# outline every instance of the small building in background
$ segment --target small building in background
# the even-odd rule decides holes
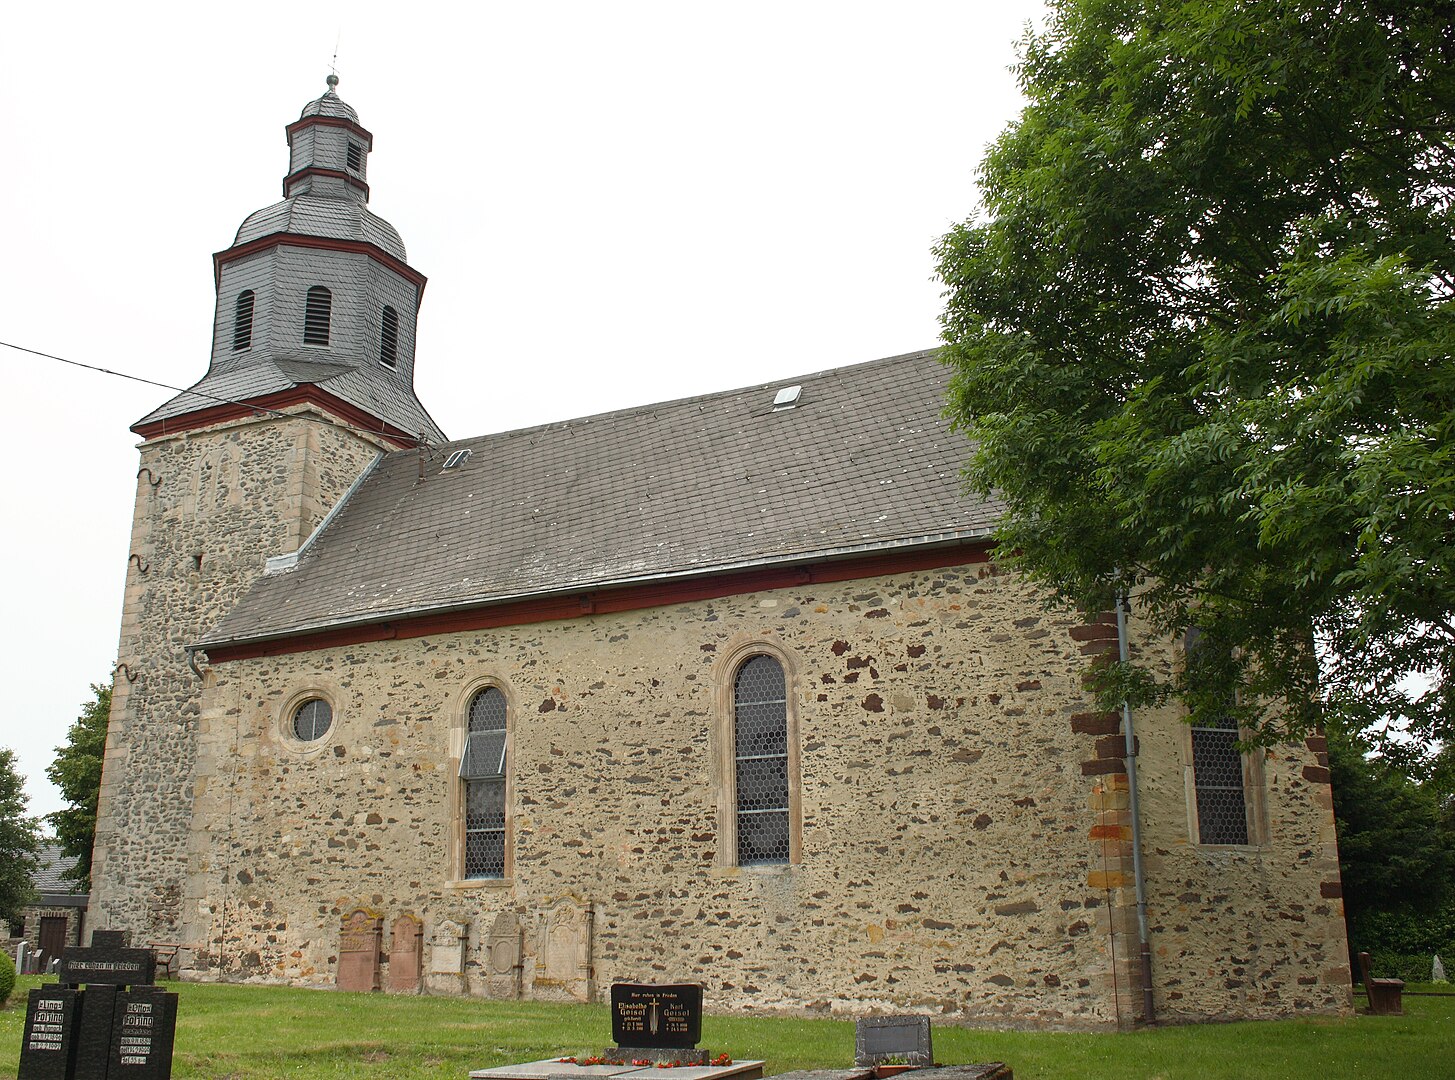
[[[17,921],[9,925],[5,950],[26,972],[47,971],[52,960],[58,958],[62,949],[81,944],[89,898],[88,893],[80,892],[68,876],[77,860],[62,853],[59,844],[46,843],[38,854],[39,864],[31,879],[38,896],[36,902],[24,908]]]

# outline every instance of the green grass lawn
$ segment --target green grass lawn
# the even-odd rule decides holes
[[[351,1078],[463,1080],[470,1069],[540,1058],[598,1052],[610,1042],[606,1007],[372,995],[276,988],[172,983],[180,998],[173,1077],[218,1080]],[[996,1032],[937,1025],[933,1033],[936,1058],[946,1064],[1006,1060],[1019,1080],[1186,1078],[1191,1080],[1376,1077],[1439,1077],[1455,1075],[1455,996],[1405,998],[1406,1015],[1175,1027],[1124,1034],[1073,1034],[1046,1032]],[[847,1066],[853,1057],[854,1027],[852,1021],[705,1016],[701,1046],[739,1058],[766,1058],[768,1072]],[[42,980],[21,978],[9,1009],[0,1011],[0,1077],[13,1076],[17,1070],[26,992]]]

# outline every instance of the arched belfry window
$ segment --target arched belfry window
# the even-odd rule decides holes
[[[399,321],[397,311],[391,306],[384,306],[381,323],[381,347],[380,362],[385,366],[393,368],[397,366],[398,341]]]
[[[773,657],[761,654],[752,656],[739,667],[734,678],[733,693],[734,778],[737,860],[740,865],[789,862],[790,856],[790,802],[788,724],[786,682],[783,666]]]
[[[255,295],[252,290],[243,290],[236,298],[232,351],[239,351],[251,348],[252,336]]]
[[[331,306],[331,291],[321,286],[315,286],[308,289],[305,310],[303,339],[305,344],[328,346],[330,338]]]
[[[468,727],[459,773],[464,789],[464,878],[500,878],[504,876],[506,861],[506,781],[508,704],[504,694],[498,687],[488,686],[473,694],[468,707]]]

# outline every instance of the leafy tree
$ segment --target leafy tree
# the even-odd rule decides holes
[[[1328,731],[1330,773],[1339,842],[1340,865],[1346,916],[1354,943],[1363,947],[1387,944],[1380,929],[1393,915],[1415,922],[1427,919],[1455,900],[1455,830],[1443,819],[1439,796],[1433,784],[1417,782],[1388,759],[1373,756],[1370,740],[1332,725]]]
[[[56,756],[46,771],[47,777],[58,787],[69,806],[46,816],[47,821],[55,831],[62,853],[77,860],[66,876],[83,892],[90,891],[90,872],[95,834],[98,802],[111,701],[111,688],[92,683],[92,700],[85,703],[79,716],[68,730],[66,744],[56,749]]]
[[[1455,73],[1455,24],[1448,5],[1374,0],[1053,0],[1046,30],[1026,36],[1018,74],[1029,105],[990,150],[979,171],[984,212],[948,233],[935,252],[947,299],[942,321],[953,377],[949,411],[974,443],[966,474],[972,489],[1001,496],[1007,509],[998,537],[1029,575],[1080,606],[1104,609],[1121,586],[1159,631],[1174,635],[1196,626],[1209,646],[1175,674],[1114,666],[1098,681],[1105,699],[1144,703],[1180,694],[1198,717],[1223,710],[1236,689],[1239,719],[1270,741],[1310,729],[1334,705],[1366,725],[1391,714],[1425,736],[1455,733]],[[1400,681],[1413,670],[1427,677],[1415,690]]]
[[[14,751],[0,746],[0,921],[14,922],[21,908],[30,903],[34,896],[31,876],[37,865],[36,855],[39,847],[39,823],[26,815],[27,800],[20,775],[16,772]]]

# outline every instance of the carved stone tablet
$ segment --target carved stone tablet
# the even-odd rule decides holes
[[[902,1057],[907,1065],[933,1065],[930,1018],[926,1014],[861,1018],[856,1023],[855,1065],[876,1065],[891,1057]]]
[[[495,918],[486,940],[486,990],[489,997],[503,999],[513,999],[520,997],[522,966],[522,930],[516,914],[511,911],[502,911]]]
[[[395,920],[392,929],[389,963],[389,990],[396,992],[418,992],[420,985],[422,962],[422,922],[412,914],[403,914]]]
[[[438,925],[431,946],[431,972],[438,974],[459,975],[463,973],[464,961],[464,945],[468,932],[468,924],[446,920]]]
[[[76,1044],[78,991],[53,985],[30,990],[28,997],[25,1024],[21,1043],[18,1080],[65,1080],[71,1073]]]
[[[380,987],[381,916],[360,907],[347,915],[341,925],[336,986],[341,990],[378,991]]]
[[[701,1038],[702,988],[699,984],[654,985],[617,983],[610,987],[610,998],[613,1038],[620,1047],[642,1047],[693,1048]]]
[[[533,984],[533,997],[549,999],[553,997],[584,1001],[592,1000],[594,989],[591,958],[592,912],[589,906],[583,907],[571,899],[563,899],[556,902],[545,914],[540,931]]]

